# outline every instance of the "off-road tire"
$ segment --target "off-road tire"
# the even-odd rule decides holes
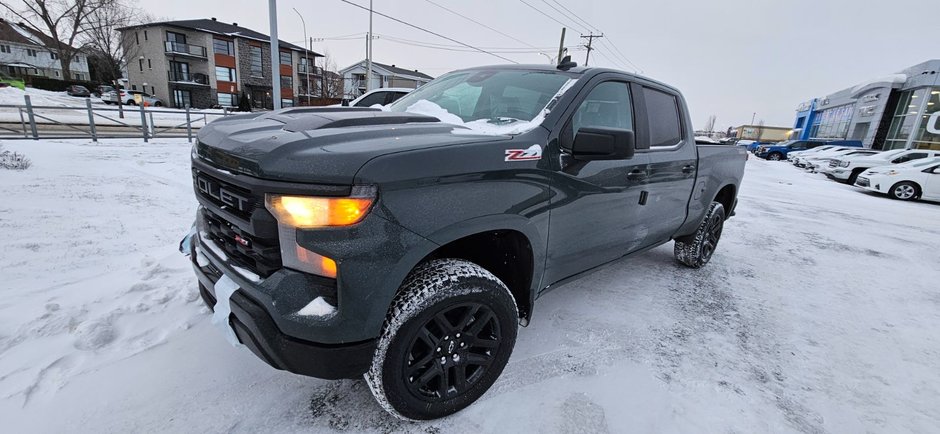
[[[921,191],[919,186],[915,183],[907,181],[903,181],[892,186],[888,194],[891,198],[904,201],[910,201],[919,197]]]
[[[512,352],[518,327],[518,310],[515,300],[503,282],[482,267],[467,261],[456,259],[437,259],[418,266],[403,283],[388,312],[371,366],[365,377],[374,397],[383,408],[396,417],[407,420],[428,420],[450,415],[470,405],[486,392],[500,375]],[[451,329],[447,331],[440,321],[442,315]],[[442,398],[440,389],[446,390]]]
[[[724,206],[718,202],[712,202],[708,209],[702,222],[694,234],[675,239],[674,254],[676,259],[681,263],[692,268],[699,268],[707,264],[712,256],[722,233],[725,216]]]

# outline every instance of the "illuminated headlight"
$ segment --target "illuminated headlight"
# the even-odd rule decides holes
[[[297,230],[349,226],[360,222],[367,214],[374,202],[376,191],[374,187],[354,187],[351,197],[321,197],[271,194],[266,195],[265,206],[278,221],[278,231],[282,261],[285,267],[335,279],[337,275],[337,265],[335,260],[307,249],[297,243]]]

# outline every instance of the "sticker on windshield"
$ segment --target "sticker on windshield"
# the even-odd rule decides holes
[[[526,149],[509,149],[505,151],[505,161],[524,161],[539,160],[542,155],[542,149],[540,145],[536,144]]]

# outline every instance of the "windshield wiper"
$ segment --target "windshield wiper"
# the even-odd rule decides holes
[[[487,123],[498,125],[504,125],[513,123],[518,122],[522,122],[522,120],[516,118],[508,117],[496,117],[488,119]]]

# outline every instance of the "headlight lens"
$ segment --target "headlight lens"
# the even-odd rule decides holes
[[[849,161],[842,161],[844,162],[840,162],[839,166],[842,167],[849,167],[850,163]]]
[[[890,175],[888,176],[898,175],[900,172],[896,170],[892,169],[885,172],[884,175]]]
[[[353,197],[335,198],[300,196],[278,195],[266,195],[266,207],[281,224],[301,229],[334,226],[346,226],[355,224],[363,219],[374,201],[373,197]]]

